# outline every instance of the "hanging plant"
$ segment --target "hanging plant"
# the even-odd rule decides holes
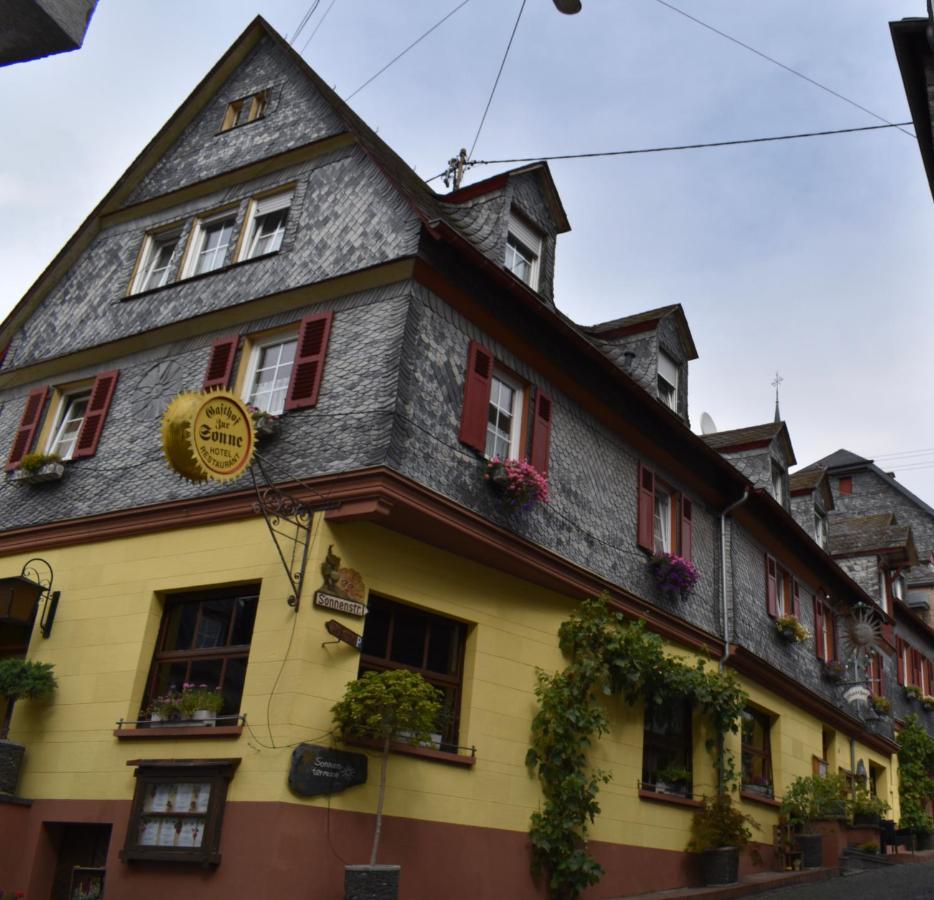
[[[912,685],[906,685],[904,689],[904,695],[907,700],[922,700],[922,692],[919,687]]]
[[[870,698],[870,705],[877,714],[882,715],[888,715],[891,710],[891,703],[889,699],[885,697],[872,695]]]
[[[775,623],[776,629],[781,637],[789,643],[798,643],[803,642],[809,639],[811,635],[807,628],[794,616],[789,615],[776,618]]]
[[[502,461],[498,457],[494,457],[488,462],[484,477],[493,489],[500,495],[507,506],[524,511],[529,510],[539,503],[548,503],[548,481],[545,475],[527,461],[511,459]]]
[[[699,578],[699,574],[692,562],[680,556],[666,552],[652,557],[650,566],[656,585],[662,594],[670,598],[684,598],[689,595]]]
[[[846,667],[840,660],[832,660],[824,663],[823,672],[825,678],[829,681],[836,683],[842,681],[846,673]]]
[[[599,882],[604,870],[587,852],[589,829],[600,809],[598,798],[600,786],[610,780],[609,773],[589,766],[588,753],[595,740],[610,729],[602,701],[606,695],[621,696],[627,703],[665,704],[686,698],[710,717],[718,734],[737,733],[739,717],[748,700],[734,673],[708,670],[704,660],[690,661],[666,655],[661,637],[646,630],[644,621],[626,621],[621,614],[611,611],[605,597],[585,601],[577,612],[559,628],[559,646],[570,661],[563,671],[552,674],[538,671],[535,692],[540,706],[532,722],[531,744],[525,763],[538,774],[543,796],[542,808],[531,816],[532,873],[546,875],[551,896],[563,900],[575,899],[584,889]],[[721,772],[725,760],[718,756]]]
[[[922,705],[925,711],[929,711],[934,710],[934,696],[930,695],[924,695],[921,699]]]

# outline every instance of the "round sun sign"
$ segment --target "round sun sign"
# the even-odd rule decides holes
[[[231,393],[224,391],[180,394],[173,399],[164,413],[162,424],[163,452],[169,464],[178,474],[193,481],[228,481],[240,477],[251,463],[255,447],[255,435],[252,415],[244,403]]]

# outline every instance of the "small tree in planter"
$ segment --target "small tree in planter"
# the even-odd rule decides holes
[[[0,730],[0,792],[13,793],[16,789],[25,748],[21,745],[8,740],[9,731],[16,702],[21,699],[43,699],[51,696],[57,686],[52,664],[25,660],[20,658],[0,659],[0,695],[7,703]]]
[[[668,553],[663,553],[652,557],[650,567],[657,587],[664,596],[671,598],[682,598],[688,595],[694,587],[699,577],[699,573],[692,562],[674,554]]]
[[[802,866],[806,868],[820,867],[822,863],[822,835],[811,830],[815,821],[825,818],[835,818],[845,812],[845,782],[841,776],[814,776],[797,777],[785,791],[780,810],[799,831],[796,840],[802,852]]]
[[[703,807],[694,813],[691,829],[691,839],[687,847],[688,852],[700,853],[704,884],[711,885],[732,883],[738,880],[739,853],[748,844],[752,837],[751,827],[759,828],[759,824],[750,816],[744,813],[734,805],[729,793],[720,793],[713,797],[703,797]]]
[[[398,867],[377,867],[376,862],[380,837],[390,747],[393,742],[401,740],[417,745],[430,741],[442,708],[443,695],[420,675],[403,669],[367,673],[359,679],[348,683],[344,696],[331,710],[334,722],[343,736],[374,739],[379,741],[382,754],[374,835],[369,866],[347,867],[347,897],[395,898],[398,890]],[[381,892],[369,893],[371,884],[385,885]],[[387,880],[387,868],[391,877]]]

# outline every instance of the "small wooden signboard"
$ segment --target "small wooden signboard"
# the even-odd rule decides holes
[[[292,753],[288,780],[289,788],[300,796],[310,797],[337,793],[353,786],[365,783],[367,779],[367,758],[365,754],[336,750],[309,743],[301,743]]]

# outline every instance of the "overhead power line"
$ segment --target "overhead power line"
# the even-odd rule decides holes
[[[437,22],[424,32],[378,71],[344,99],[349,101],[382,74],[418,44],[469,2],[471,0],[461,0],[463,1],[451,10]]]
[[[898,129],[910,137],[915,138],[914,134],[855,101],[800,71],[763,52],[735,37],[715,27],[665,0],[654,0],[659,4],[752,53],[815,86],[842,101],[864,112],[878,120]]]
[[[520,21],[526,4],[526,0],[522,0],[521,5],[502,59],[482,116],[467,157],[468,159],[472,158],[473,154],[475,148],[484,124],[506,62]]]
[[[331,0],[331,2],[314,28],[303,46],[300,52],[303,55],[308,46],[317,33],[321,26],[327,18],[332,9],[337,1],[338,0]]]
[[[311,0],[309,6],[295,31],[290,39],[289,43],[293,45],[299,35],[313,15],[320,3],[320,0]]]

